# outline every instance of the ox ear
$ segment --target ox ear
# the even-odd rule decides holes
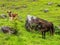
[[[11,13],[11,11],[7,11],[7,13]]]

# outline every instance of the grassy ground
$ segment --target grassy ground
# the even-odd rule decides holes
[[[55,35],[51,37],[47,32],[46,39],[42,39],[41,36],[41,34],[37,31],[38,32],[34,31],[33,33],[31,32],[26,31],[25,26],[24,28],[25,20],[27,15],[30,14],[43,19],[53,22],[54,26],[58,26],[60,25],[60,7],[56,7],[58,6],[56,5],[60,3],[60,0],[38,0],[34,1],[30,0],[14,0],[16,1],[12,0],[0,0],[0,14],[4,14],[8,15],[7,12],[9,10],[10,10],[14,13],[17,13],[22,19],[22,21],[16,21],[17,25],[18,32],[19,32],[18,36],[5,34],[1,32],[0,33],[0,45],[60,45],[60,34],[56,34],[55,32]],[[0,26],[9,26],[13,27],[14,26],[14,22],[12,22],[7,19],[0,19]],[[46,13],[45,13],[42,11],[40,11],[45,9],[48,9],[50,11]],[[48,2],[53,2],[53,4],[51,5],[47,5]],[[55,27],[55,31],[59,32],[58,31],[60,30],[56,27]],[[3,5],[5,6],[2,6]],[[24,7],[25,6],[27,7]]]

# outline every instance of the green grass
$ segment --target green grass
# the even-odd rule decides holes
[[[54,36],[50,36],[49,33],[47,33],[46,38],[47,39],[42,39],[41,36],[42,36],[41,33],[34,31],[33,33],[31,32],[26,31],[25,26],[24,28],[25,20],[27,15],[30,14],[35,16],[46,20],[49,21],[53,22],[54,26],[59,26],[60,24],[60,7],[55,6],[60,3],[60,0],[38,0],[33,2],[30,0],[20,0],[16,1],[10,0],[11,1],[4,0],[0,0],[0,6],[3,4],[6,5],[4,7],[0,7],[0,12],[0,14],[4,14],[8,15],[7,12],[9,10],[10,10],[14,13],[16,13],[20,16],[22,17],[22,22],[18,21],[16,21],[17,25],[18,32],[18,36],[5,34],[1,32],[0,33],[0,45],[60,45],[60,35],[55,33],[55,35]],[[0,19],[0,26],[9,26],[13,27],[15,25],[13,23],[15,22],[12,22],[7,19]],[[45,13],[43,11],[39,11],[44,9],[49,9],[49,12]],[[16,10],[15,8],[11,8],[13,4],[14,5],[17,7],[20,7],[20,8]],[[53,4],[51,5],[45,5],[49,2],[53,2]],[[60,29],[56,28],[55,27],[55,31],[59,31]],[[22,7],[24,5],[28,6],[25,8]],[[57,4],[56,5],[56,3],[57,3]],[[57,10],[56,11],[56,9],[57,9]]]

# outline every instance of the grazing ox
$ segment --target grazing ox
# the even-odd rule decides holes
[[[53,23],[47,21],[40,18],[29,15],[28,14],[25,25],[26,26],[26,30],[27,29],[30,31],[34,30],[32,29],[40,31],[42,34],[42,38],[45,38],[45,33],[49,31],[50,31],[50,34],[53,35],[54,33],[54,28]]]
[[[10,20],[12,20],[16,18],[18,14],[15,14],[10,11],[7,11],[7,12],[9,16]]]
[[[2,32],[5,33],[13,34],[17,34],[17,30],[16,30],[13,28],[6,26],[2,26],[4,27],[1,27]]]
[[[42,19],[40,19],[38,25],[36,27],[41,33],[42,31],[42,38],[45,38],[45,33],[49,31],[50,31],[50,34],[53,35],[54,33],[54,27],[53,23],[47,21]]]

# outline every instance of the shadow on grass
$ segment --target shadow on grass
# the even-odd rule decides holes
[[[60,35],[60,27],[59,26],[55,26],[55,34]]]

